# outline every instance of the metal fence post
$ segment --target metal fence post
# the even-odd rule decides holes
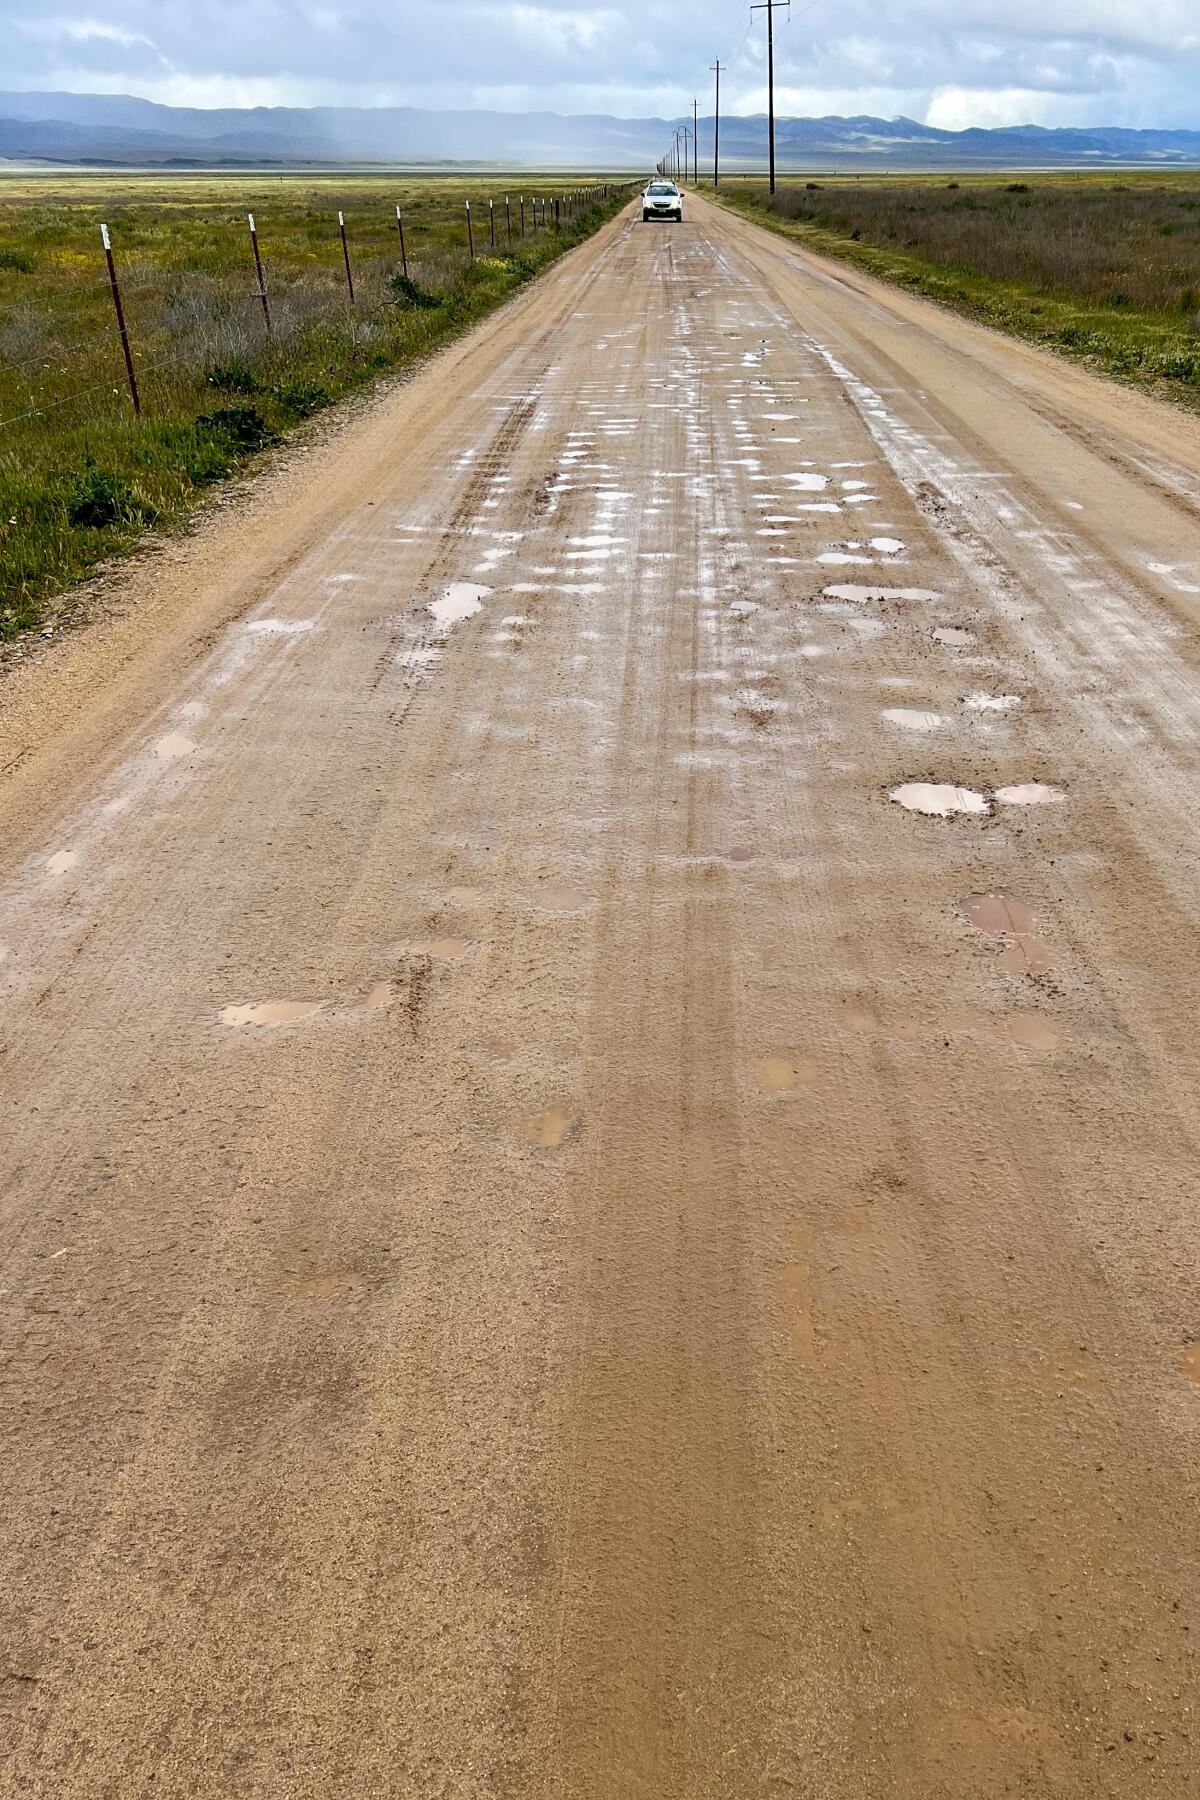
[[[511,250],[513,238],[510,198],[506,193],[505,200],[505,208],[507,235],[507,243],[510,250]]]
[[[466,203],[466,215],[470,258],[473,262],[475,256],[473,236],[471,205],[469,199]]]
[[[141,411],[140,398],[111,246],[107,224],[100,224],[102,245],[104,249],[118,329],[123,351],[135,419],[140,419]]]
[[[355,297],[352,273],[344,218],[344,214],[339,210],[338,215],[338,222],[346,274],[350,304],[354,305]]]
[[[264,317],[265,325],[268,336],[272,335],[272,325],[263,268],[258,241],[254,214],[250,212],[247,216],[256,270],[258,286],[258,293]]]
[[[395,210],[400,242],[402,265],[402,273],[406,279],[408,276],[408,268],[403,220],[401,209],[397,203]]]

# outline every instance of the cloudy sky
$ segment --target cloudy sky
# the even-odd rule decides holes
[[[138,0],[0,0],[0,87],[130,93],[185,105],[391,104],[675,116],[710,93],[708,67],[718,55],[729,67],[724,97],[731,111],[765,110],[765,34],[761,12],[751,19],[744,0],[623,0],[594,5],[583,0]],[[947,128],[1017,122],[1200,127],[1200,0],[832,0],[794,0],[792,21],[777,25],[778,105],[788,113],[901,113]]]

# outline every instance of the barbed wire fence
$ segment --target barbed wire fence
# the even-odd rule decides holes
[[[441,208],[388,206],[387,248],[380,239],[378,208],[337,211],[329,218],[328,256],[317,254],[302,267],[271,259],[271,216],[263,209],[243,215],[241,249],[220,271],[163,262],[145,254],[122,254],[120,227],[98,224],[94,277],[72,278],[66,302],[49,320],[24,306],[0,311],[0,451],[14,448],[23,427],[37,428],[52,418],[79,425],[161,417],[201,381],[235,396],[255,369],[259,378],[285,377],[296,341],[324,329],[333,355],[353,358],[370,350],[391,308],[439,306],[484,259],[511,258],[548,237],[571,231],[586,213],[628,193],[637,182],[594,183],[556,192],[511,192]],[[108,320],[101,326],[95,311],[105,303]],[[297,393],[298,410],[311,410]]]

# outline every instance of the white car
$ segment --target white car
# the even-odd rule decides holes
[[[663,179],[657,179],[650,182],[642,197],[642,215],[643,223],[655,218],[664,218],[682,222],[683,214],[683,194],[673,182]]]

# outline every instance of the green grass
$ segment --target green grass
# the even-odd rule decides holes
[[[623,194],[566,209],[565,195],[585,181],[496,181],[496,243],[491,245],[486,186],[456,178],[23,176],[0,179],[0,640],[42,623],[55,597],[106,559],[134,547],[147,528],[180,525],[208,491],[323,407],[430,352],[487,314],[618,209]],[[142,421],[134,421],[99,236],[101,221],[110,227],[142,400]],[[246,213],[255,213],[274,329],[269,336],[258,297]],[[532,229],[531,194],[564,200],[561,228]],[[355,288],[350,306],[337,220],[345,212]],[[402,276],[395,205],[404,212],[409,279]],[[476,259],[468,257],[464,203],[473,205]],[[512,198],[513,238],[510,246],[503,204],[506,187]],[[526,236],[520,237],[518,197],[526,186]]]
[[[773,200],[762,182],[737,180],[722,186],[721,200],[771,228],[975,319],[1080,360],[1099,371],[1200,408],[1200,174],[1155,174],[1077,175],[786,178]]]

